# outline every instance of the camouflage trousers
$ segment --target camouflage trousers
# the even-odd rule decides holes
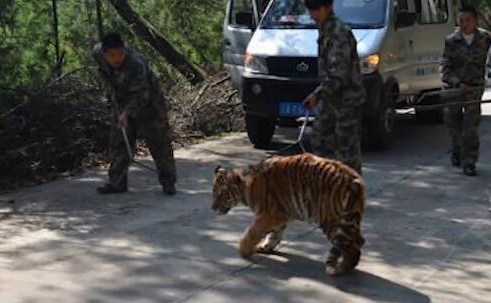
[[[324,104],[320,103],[316,109],[317,116],[313,126],[312,135],[312,148],[314,153],[320,156],[337,160],[342,162],[354,169],[361,174],[361,106],[355,105]]]
[[[478,131],[481,118],[481,108],[480,104],[471,104],[473,105],[455,106],[450,106],[445,108],[444,115],[445,122],[449,129],[451,137],[452,148],[452,153],[459,155],[464,164],[474,164],[477,162],[479,153],[479,136]],[[467,101],[480,100],[483,92],[478,92],[459,100],[460,101]],[[455,103],[457,100],[453,100]]]
[[[134,152],[137,138],[142,138],[147,145],[157,168],[159,181],[162,186],[170,185],[174,185],[176,181],[176,171],[169,125],[166,114],[159,118],[156,112],[145,113],[137,115],[135,119],[130,118],[126,131],[133,152]],[[110,144],[110,160],[111,162],[108,174],[111,184],[117,188],[127,188],[127,174],[130,160],[124,138],[121,130],[115,124],[111,130]]]

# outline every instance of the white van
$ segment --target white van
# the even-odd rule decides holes
[[[319,84],[317,63],[318,49],[317,41],[318,30],[301,0],[228,0],[224,30],[223,59],[235,85],[240,91],[246,115],[247,131],[251,142],[256,146],[265,146],[271,141],[276,125],[288,125],[305,112],[300,102]],[[445,37],[455,30],[455,0],[334,0],[334,13],[352,28],[356,40],[367,98],[363,109],[364,139],[374,146],[387,147],[391,141],[395,109],[406,105],[409,97],[415,98],[423,92],[442,88],[439,72],[439,65]],[[419,118],[437,120],[441,118],[441,111],[416,113]],[[424,101],[433,104],[439,102],[437,96]]]

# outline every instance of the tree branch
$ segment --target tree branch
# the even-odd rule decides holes
[[[132,8],[126,0],[108,0],[120,15],[126,22],[134,33],[136,35],[147,42],[149,44],[174,67],[189,80],[194,84],[204,81],[207,76],[205,72],[198,67],[195,66],[181,53],[159,32],[147,21],[139,16]]]

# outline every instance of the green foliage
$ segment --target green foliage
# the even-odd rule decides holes
[[[148,5],[155,7],[155,12],[150,11],[143,16],[153,24],[159,24],[158,29],[172,41],[175,45],[180,45],[183,50],[190,55],[192,61],[200,64],[204,64],[208,62],[215,63],[219,60],[221,35],[221,29],[223,18],[222,12],[225,6],[223,2],[210,0],[190,0],[186,1],[178,0],[155,0],[149,1],[139,2],[138,11],[145,11],[141,6]]]
[[[0,51],[3,58],[0,80],[0,86],[10,86],[26,84],[26,79],[32,79],[32,81],[40,81],[50,67],[49,59],[53,52],[48,37],[51,32],[50,23],[38,16],[44,14],[48,15],[50,7],[43,2],[37,1],[15,1],[12,8],[13,10],[10,22],[3,24],[0,33]]]
[[[25,0],[0,0],[0,56],[2,60],[0,71],[0,87],[38,87],[53,73],[56,62],[53,43],[54,39],[52,20],[52,1],[46,0],[39,1]],[[214,70],[220,66],[221,28],[225,6],[224,1],[208,0],[150,0],[138,1],[128,1],[138,13],[148,21],[181,51],[185,53],[192,61],[208,70]],[[63,71],[69,71],[87,65],[89,58],[89,49],[98,38],[97,31],[96,0],[57,0],[61,54],[64,54]],[[129,44],[143,51],[149,58],[154,68],[161,77],[175,81],[177,73],[170,68],[162,58],[143,42],[134,37],[127,26],[107,1],[103,1],[103,18],[105,32],[116,31],[121,32]]]
[[[480,25],[488,30],[491,30],[491,0],[474,0],[472,1],[468,1],[468,4],[470,4],[478,8],[478,12],[480,16]]]

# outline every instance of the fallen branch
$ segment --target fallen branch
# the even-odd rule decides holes
[[[227,81],[231,78],[230,75],[227,75],[227,76],[217,81],[216,81],[209,86],[212,88],[213,88],[217,86],[222,84]]]
[[[62,80],[68,76],[80,71],[84,70],[88,70],[87,69],[86,67],[82,67],[71,71],[64,74],[51,81],[50,83],[42,87],[37,91],[36,91],[35,95],[38,95],[45,91],[53,86],[58,82]]]
[[[208,88],[209,87],[210,87],[209,83],[206,84],[202,87],[193,101],[193,104],[197,103]]]
[[[194,104],[198,102],[206,91],[210,88],[213,88],[224,83],[230,79],[230,77],[229,75],[225,77],[216,81],[211,84],[208,83],[203,86],[200,90],[198,94],[193,101]]]
[[[111,123],[109,104],[103,104],[105,97],[99,93],[101,87],[90,78],[86,79],[85,74],[72,76],[79,70],[74,70],[45,82],[45,85],[34,94],[34,90],[24,94],[7,92],[1,96],[11,100],[5,104],[14,108],[4,108],[12,115],[1,122],[8,127],[0,131],[0,189],[37,184],[48,181],[65,173],[78,172],[82,169],[107,164],[106,152]],[[166,99],[172,104],[170,121],[174,146],[187,146],[207,137],[230,131],[242,131],[244,127],[243,111],[237,96],[238,92],[232,88],[226,75],[222,73],[208,80],[206,88],[198,89],[187,84],[173,86]],[[139,145],[138,151],[143,154],[148,151]],[[198,103],[192,102],[201,91]]]
[[[225,97],[225,99],[228,101],[226,102],[230,102],[233,97],[238,94],[238,91],[236,90],[232,92]]]
[[[1,115],[0,114],[0,119],[2,119],[13,114],[14,112],[28,104],[31,99],[30,98],[26,98],[26,100],[9,110],[5,113]]]

